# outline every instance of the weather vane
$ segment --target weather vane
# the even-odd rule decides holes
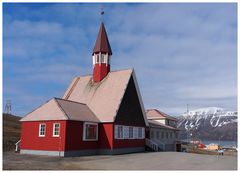
[[[101,14],[100,12],[101,16],[101,18],[103,22],[104,11],[102,6],[101,9]]]

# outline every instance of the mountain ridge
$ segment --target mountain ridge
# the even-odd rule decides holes
[[[177,117],[178,121],[177,123],[177,127],[182,130],[181,134],[181,138],[187,138],[189,134],[194,137],[199,138],[201,138],[207,140],[219,140],[220,138],[224,140],[237,140],[237,124],[238,114],[236,111],[232,111],[226,110],[222,108],[216,107],[205,107],[207,108],[202,108],[186,112],[181,115]]]

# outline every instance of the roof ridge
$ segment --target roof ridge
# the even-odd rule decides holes
[[[57,100],[57,98],[56,97],[52,98],[54,99],[57,104],[57,105],[64,114],[68,121],[70,118],[69,117],[62,107]]]
[[[75,80],[68,93],[65,98],[68,99],[69,97],[72,93],[72,92],[76,86],[80,78],[81,77],[75,77],[74,80]]]
[[[178,119],[176,118],[175,117],[168,114],[159,110],[160,109],[152,108],[151,109],[147,109],[146,112],[152,111],[156,111],[163,116],[167,118]]]
[[[61,98],[54,97],[55,99],[60,100],[71,102],[84,105],[88,105],[85,103],[83,103],[70,100]]]

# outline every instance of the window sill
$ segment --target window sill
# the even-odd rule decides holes
[[[98,139],[83,139],[83,141],[98,141]]]

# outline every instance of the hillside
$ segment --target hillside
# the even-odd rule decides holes
[[[199,138],[203,140],[230,140],[236,141],[237,139],[237,112],[232,111],[228,111],[222,108],[212,107],[206,107],[208,108],[203,108],[191,111],[182,115],[178,117],[178,122],[177,127],[183,130],[181,132],[181,136],[182,140],[188,138],[186,137]]]
[[[20,138],[21,129],[19,119],[20,121],[21,117],[15,116],[8,114],[3,113],[3,151],[15,150],[15,144]]]

